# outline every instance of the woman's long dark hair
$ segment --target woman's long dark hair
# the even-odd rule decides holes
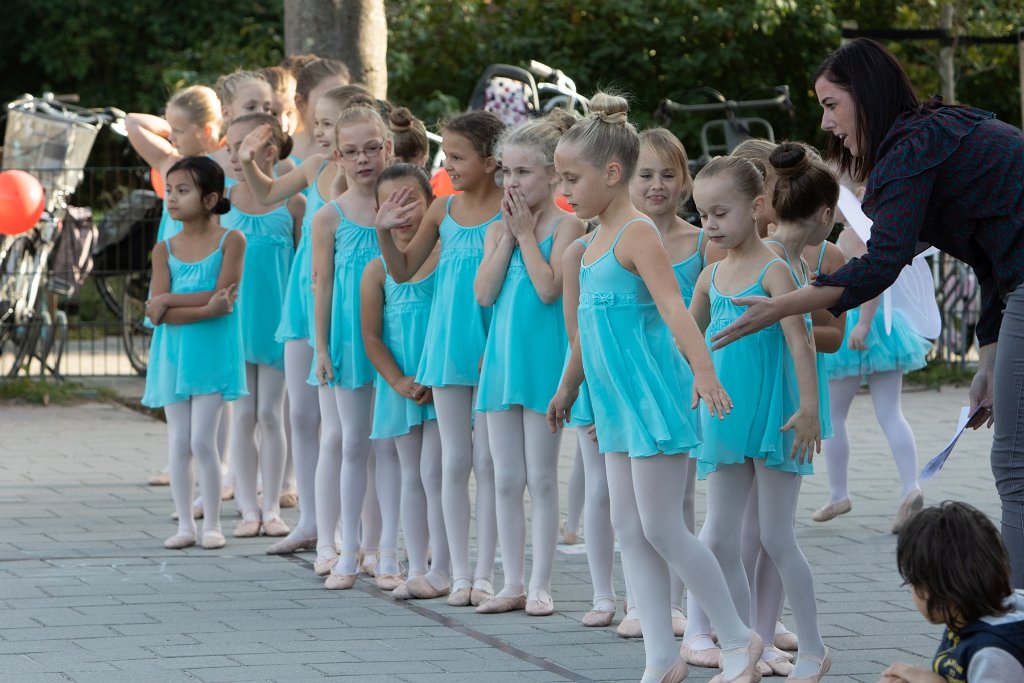
[[[822,77],[850,93],[856,110],[858,133],[857,145],[862,155],[854,158],[838,137],[830,136],[826,151],[826,159],[837,164],[842,173],[849,173],[856,181],[864,182],[876,163],[879,146],[899,116],[908,112],[920,112],[921,105],[906,73],[896,57],[880,44],[872,40],[859,38],[839,48],[827,57],[814,75],[813,83]]]

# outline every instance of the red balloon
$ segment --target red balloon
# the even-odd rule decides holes
[[[159,170],[155,168],[151,168],[150,171],[151,183],[154,190],[159,198],[164,199],[165,185],[164,180]]]
[[[17,235],[28,231],[36,225],[44,209],[44,191],[38,179],[23,170],[7,170],[0,173],[0,234]]]

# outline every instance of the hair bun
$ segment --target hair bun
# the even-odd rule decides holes
[[[628,121],[629,104],[627,100],[622,96],[615,93],[608,93],[598,91],[590,100],[590,116],[608,124],[617,125],[625,125]]]
[[[231,204],[230,199],[226,196],[222,196],[217,202],[212,209],[212,213],[219,215],[227,214],[231,208]]]
[[[769,156],[768,160],[779,178],[788,178],[805,173],[811,163],[805,146],[797,143],[786,142],[777,146]]]
[[[396,107],[388,113],[388,122],[393,131],[404,131],[411,128],[415,119],[411,111],[405,107]]]
[[[564,135],[576,122],[578,118],[576,114],[561,107],[554,107],[544,118],[558,131],[559,135]]]

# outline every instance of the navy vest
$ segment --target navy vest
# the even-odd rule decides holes
[[[956,632],[947,628],[933,662],[933,670],[940,675],[949,683],[966,683],[968,679],[968,670],[972,657],[980,650],[989,647],[995,647],[1005,651],[1014,656],[1024,667],[1024,621],[995,625],[979,620]]]

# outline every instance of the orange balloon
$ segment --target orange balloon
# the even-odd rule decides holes
[[[559,192],[556,197],[555,202],[558,207],[564,211],[570,213],[574,213],[572,207],[568,204],[567,200],[564,195]]]
[[[159,170],[155,168],[151,168],[150,171],[151,184],[158,197],[162,199],[164,198],[165,188],[164,180]]]
[[[22,170],[7,170],[0,173],[0,233],[7,235],[17,235],[28,231],[36,225],[44,209],[44,190],[37,178]]]

